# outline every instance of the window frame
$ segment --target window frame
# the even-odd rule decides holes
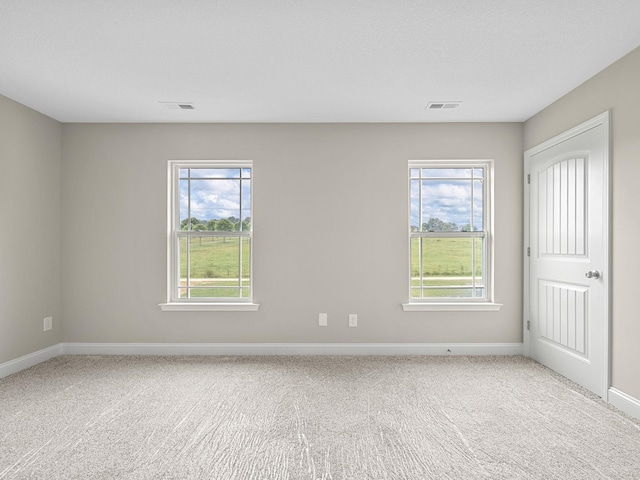
[[[401,305],[404,311],[468,311],[499,310],[502,305],[494,302],[494,257],[493,246],[494,226],[493,222],[494,174],[494,163],[492,159],[436,160],[426,160],[409,160],[407,173],[408,201],[407,213],[408,217],[408,302]],[[420,230],[412,233],[411,224],[411,169],[431,168],[453,169],[466,168],[473,169],[484,168],[483,189],[483,231],[467,232],[424,232]],[[483,264],[484,296],[476,298],[456,297],[412,298],[412,279],[411,248],[412,238],[484,238]],[[423,219],[419,219],[421,227]]]
[[[168,185],[167,192],[167,284],[166,303],[159,304],[163,311],[254,311],[258,310],[259,304],[254,303],[253,238],[254,216],[253,206],[254,190],[254,166],[252,160],[169,160],[167,179]],[[205,232],[198,232],[199,236],[222,236],[244,238],[248,238],[250,251],[249,268],[249,289],[250,293],[248,297],[222,297],[218,299],[214,297],[199,297],[183,298],[179,297],[180,267],[180,239],[195,236],[180,230],[180,170],[189,168],[198,169],[251,169],[251,191],[250,198],[251,228],[247,231],[236,231],[209,233]]]

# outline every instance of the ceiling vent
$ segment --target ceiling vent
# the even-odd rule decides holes
[[[161,104],[166,108],[168,109],[177,110],[179,109],[184,110],[194,110],[195,108],[194,104],[190,102],[158,102]]]
[[[425,108],[425,110],[451,110],[456,109],[460,107],[462,103],[461,101],[442,101],[440,102],[429,102]]]

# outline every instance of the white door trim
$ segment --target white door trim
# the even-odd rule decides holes
[[[523,348],[525,356],[530,356],[530,343],[528,325],[530,320],[529,316],[530,298],[530,271],[528,251],[530,244],[530,229],[529,225],[530,217],[529,213],[530,209],[529,199],[530,191],[529,178],[531,157],[600,125],[604,126],[607,147],[605,153],[603,175],[603,211],[607,213],[603,219],[603,228],[606,233],[603,239],[603,247],[605,251],[602,280],[605,284],[604,308],[607,313],[607,318],[602,341],[604,350],[604,377],[601,381],[605,398],[602,399],[608,402],[608,393],[610,385],[610,361],[611,297],[611,257],[610,238],[611,234],[610,221],[611,214],[610,189],[610,150],[611,146],[610,113],[607,111],[524,152],[524,235],[523,270],[524,274],[523,285]]]

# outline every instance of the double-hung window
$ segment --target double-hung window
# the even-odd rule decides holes
[[[258,305],[253,304],[252,258],[253,222],[252,198],[253,166],[251,161],[169,161],[169,188],[168,303],[160,305],[166,310],[194,309],[199,310],[256,310]]]
[[[409,199],[410,285],[409,304],[404,304],[405,310],[420,310],[419,306],[435,306],[472,309],[492,304],[492,257],[491,200],[492,160],[440,161],[414,160],[409,162]]]

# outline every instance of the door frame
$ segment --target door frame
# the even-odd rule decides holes
[[[589,130],[601,125],[605,128],[605,138],[603,178],[603,210],[605,214],[603,219],[603,228],[605,233],[603,237],[604,263],[602,267],[604,287],[604,309],[606,314],[603,343],[604,359],[603,377],[601,381],[604,402],[608,402],[608,392],[610,387],[611,327],[611,228],[610,220],[611,216],[611,191],[610,184],[611,180],[610,169],[611,149],[610,112],[606,111],[601,114],[542,143],[529,149],[524,152],[524,208],[523,289],[523,350],[525,356],[530,357],[530,333],[528,328],[530,307],[530,258],[528,254],[530,243],[530,187],[529,180],[531,157]]]

